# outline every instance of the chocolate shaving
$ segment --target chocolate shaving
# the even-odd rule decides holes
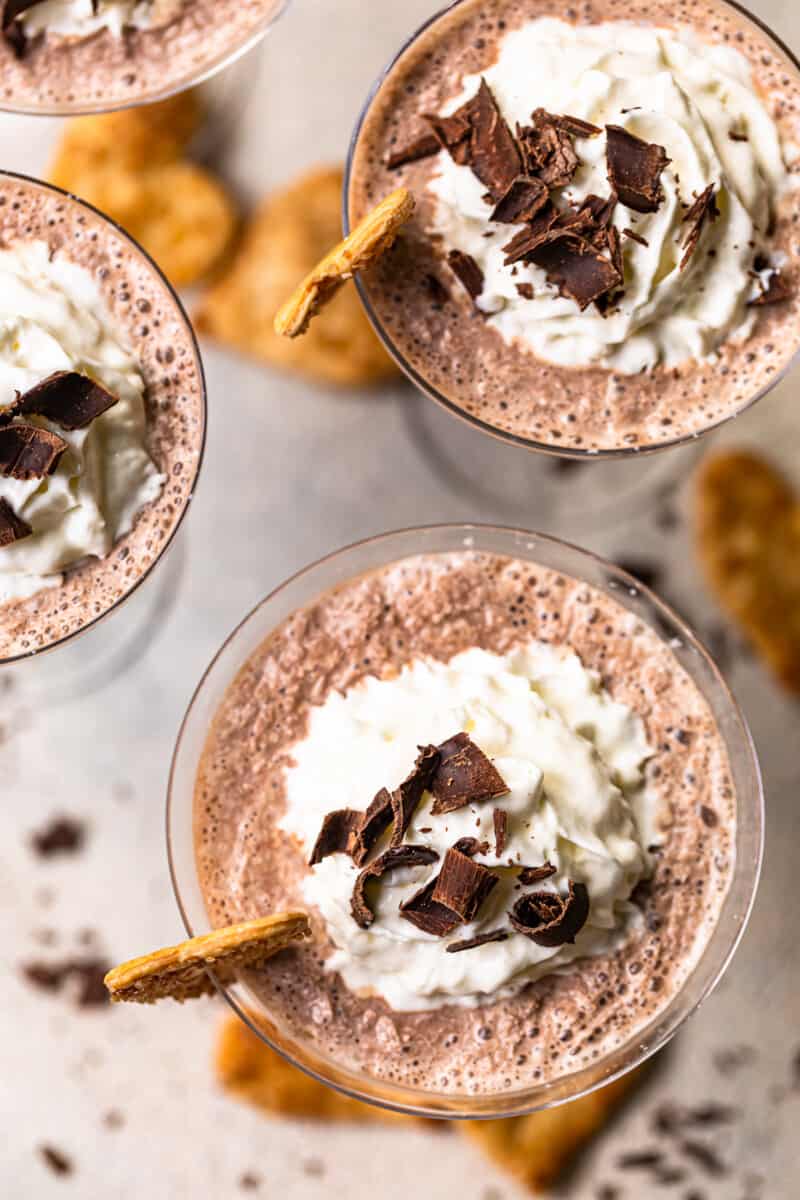
[[[84,428],[118,402],[118,398],[114,396],[88,376],[75,372],[60,371],[51,374],[20,396],[17,401],[18,411],[22,414],[40,414],[68,431]]]
[[[392,847],[400,845],[425,790],[430,788],[432,778],[439,764],[440,756],[438,749],[433,745],[418,748],[420,752],[416,760],[413,770],[395,791],[390,795],[394,820],[391,842]]]
[[[432,900],[432,895],[438,881],[438,877],[431,881],[400,906],[400,915],[422,931],[438,937],[444,937],[460,924],[458,917],[449,909],[443,905]]]
[[[487,190],[493,203],[497,204],[503,197],[516,177],[521,174],[521,160],[519,150],[486,82],[482,79],[477,93],[454,113],[448,117],[426,116],[441,145],[447,150],[458,165],[468,165]]]
[[[462,923],[467,924],[474,920],[481,906],[499,881],[490,871],[453,847],[447,851],[431,899],[455,913]]]
[[[350,853],[355,865],[362,866],[379,839],[392,822],[394,815],[391,795],[386,788],[382,788],[376,794],[363,816],[361,822],[352,839]]]
[[[67,448],[67,442],[50,431],[31,425],[18,423],[0,427],[0,475],[22,480],[45,477],[55,470],[62,455]]]
[[[432,301],[435,305],[442,306],[450,301],[450,293],[438,276],[432,273],[425,275],[425,282]]]
[[[747,134],[731,129],[728,133],[729,139],[735,142],[748,142],[749,138]]]
[[[579,162],[569,133],[559,122],[564,118],[557,118],[540,107],[532,115],[533,125],[523,127],[518,125],[516,131],[526,174],[536,176],[550,188],[564,187],[571,181]]]
[[[16,19],[43,0],[4,0],[1,23],[3,36],[17,58],[23,58],[28,42],[23,25]]]
[[[330,855],[337,853],[349,853],[352,846],[352,842],[364,819],[365,814],[360,811],[347,808],[330,812],[324,818],[323,823],[314,845],[309,861],[309,866],[314,866]]]
[[[454,844],[454,848],[468,857],[473,857],[477,854],[488,854],[489,850],[489,841],[480,841],[474,837],[465,837],[460,839]]]
[[[520,224],[531,221],[549,200],[549,189],[539,178],[523,175],[516,178],[496,206],[489,219],[493,222],[511,224]]]
[[[495,854],[498,858],[501,857],[505,848],[507,839],[507,835],[508,815],[505,809],[495,808],[493,812],[493,822],[495,841]]]
[[[425,119],[431,124],[433,132],[440,146],[448,151],[455,162],[459,165],[466,165],[469,154],[469,142],[471,130],[471,112],[474,100],[469,100],[452,115],[444,117],[429,114]]]
[[[461,732],[439,745],[440,759],[438,768],[433,776],[430,789],[435,797],[431,812],[435,815],[452,812],[469,804],[476,804],[508,794],[509,788],[490,761],[465,733]]]
[[[517,283],[515,286],[518,293],[523,299],[532,300],[534,299],[534,291],[532,283]]]
[[[69,817],[56,817],[46,826],[31,836],[31,844],[36,854],[43,858],[49,858],[60,853],[76,853],[81,849],[85,841],[86,829],[84,823]]]
[[[612,264],[618,275],[621,283],[623,281],[624,273],[624,266],[623,255],[620,236],[616,227],[612,225],[605,232],[605,238]]]
[[[538,867],[523,867],[518,876],[518,880],[525,886],[529,886],[543,881],[557,874],[557,868],[548,862]]]
[[[477,298],[483,290],[484,278],[483,272],[477,262],[469,255],[458,250],[451,250],[447,257],[448,264],[453,272],[465,288],[473,300]]]
[[[509,265],[524,259],[539,245],[545,240],[550,230],[560,215],[552,202],[548,201],[526,228],[519,231],[503,248],[505,254],[504,265]]]
[[[624,204],[638,212],[656,212],[664,198],[660,180],[662,172],[670,161],[663,146],[641,140],[622,127],[607,124],[607,176],[612,187]]]
[[[690,228],[683,243],[685,250],[680,266],[681,272],[685,269],[696,248],[707,217],[715,219],[720,215],[715,198],[714,185],[709,185],[696,199],[684,217],[684,221],[689,223]]]
[[[564,898],[554,892],[543,892],[527,893],[518,899],[509,915],[514,928],[541,946],[551,948],[574,942],[577,934],[585,923],[589,912],[589,895],[586,885],[569,880],[569,896]]]
[[[457,953],[469,950],[491,942],[501,942],[507,940],[510,935],[510,931],[504,929],[500,929],[481,934],[472,938],[450,943],[446,948],[446,953]]]
[[[679,1147],[682,1154],[696,1163],[709,1175],[713,1177],[724,1177],[728,1172],[726,1165],[711,1146],[693,1139],[686,1139],[681,1142]]]
[[[587,121],[567,114],[559,115],[547,113],[547,117],[559,128],[570,134],[574,137],[583,138],[598,136],[602,132],[601,128]]]
[[[354,919],[361,928],[367,929],[374,921],[374,913],[367,902],[366,893],[366,884],[373,879],[379,879],[387,872],[396,869],[427,865],[438,860],[439,856],[437,852],[428,847],[417,845],[407,845],[389,848],[359,874],[354,887],[351,902],[351,912]]]
[[[762,306],[784,302],[792,297],[793,291],[790,285],[782,274],[776,270],[771,274],[766,288],[755,298],[748,302],[748,306]]]
[[[384,159],[386,167],[391,170],[436,154],[441,148],[441,143],[438,137],[433,133],[428,132],[419,135],[404,146],[388,152]]]
[[[32,527],[23,519],[17,515],[11,506],[4,498],[0,498],[0,549],[18,541],[32,535]]]
[[[630,228],[626,227],[623,231],[623,235],[632,240],[645,247],[649,247],[649,242],[642,236]]]
[[[549,281],[557,286],[561,294],[574,300],[582,311],[594,301],[622,283],[622,275],[618,265],[610,262],[586,240],[572,233],[554,230],[547,237],[531,250],[528,256],[532,262],[544,270]]]

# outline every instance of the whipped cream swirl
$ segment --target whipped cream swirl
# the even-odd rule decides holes
[[[637,882],[649,873],[645,848],[657,835],[656,802],[644,783],[643,766],[650,753],[641,718],[602,689],[600,679],[570,650],[532,641],[502,656],[473,648],[444,663],[417,659],[390,679],[367,678],[344,694],[334,693],[311,711],[307,736],[295,746],[286,777],[288,804],[281,824],[310,853],[326,812],[342,807],[365,808],[381,786],[396,787],[412,767],[419,744],[439,743],[462,729],[494,763],[511,791],[501,799],[434,816],[429,793],[424,794],[404,841],[434,848],[441,858],[434,865],[385,874],[372,901],[377,918],[367,930],[359,927],[351,916],[350,901],[358,870],[346,854],[333,854],[311,869],[304,884],[304,899],[320,911],[335,949],[327,963],[356,994],[381,994],[395,1010],[425,1010],[447,1003],[473,1005],[511,993],[548,972],[565,969],[577,957],[608,952],[622,941],[639,913],[628,899]],[[590,913],[574,944],[545,949],[521,934],[455,954],[446,953],[445,945],[509,925],[507,913],[521,893],[516,889],[519,866],[539,866],[549,860],[557,874],[537,888],[566,893],[569,879],[587,884]],[[440,939],[425,933],[399,915],[399,906],[438,873],[446,850],[464,836],[490,844],[474,860],[494,870],[500,880],[473,922]],[[507,812],[507,841],[498,858],[492,819],[495,806]]]
[[[21,21],[26,35],[30,38],[42,33],[68,38],[85,38],[107,28],[114,36],[120,37],[125,28],[143,29],[159,22],[157,10],[165,7],[165,0],[43,0],[24,12]],[[174,10],[177,6],[174,0],[168,0],[169,7]]]
[[[492,224],[483,186],[466,165],[459,166],[443,151],[429,187],[435,197],[435,224],[447,247],[472,255],[484,273],[484,287],[477,303],[505,340],[517,340],[542,359],[565,367],[600,365],[626,374],[710,356],[726,338],[746,339],[756,318],[746,302],[756,293],[752,270],[757,251],[764,248],[776,200],[789,184],[778,131],[759,96],[746,59],[731,47],[704,43],[693,34],[621,22],[575,26],[553,18],[542,17],[504,36],[497,61],[483,74],[510,128],[529,125],[534,108],[578,117],[603,128],[607,123],[622,126],[643,140],[664,146],[671,161],[661,176],[664,199],[656,213],[640,215],[618,202],[613,221],[622,236],[625,287],[618,305],[605,317],[594,305],[581,313],[573,300],[560,296],[538,267],[519,262],[516,271],[505,265],[503,248],[520,226]],[[554,197],[561,208],[590,194],[608,196],[605,133],[574,141],[580,163],[572,182]],[[698,246],[684,271],[679,270],[686,235],[685,208],[712,184],[721,216],[704,224]],[[479,75],[464,78],[462,93],[446,107],[449,114],[478,91]],[[517,284],[533,286],[533,300],[520,297]],[[647,246],[622,234],[631,228]],[[770,269],[761,274],[765,286]]]

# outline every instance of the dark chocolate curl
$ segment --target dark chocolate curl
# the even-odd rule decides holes
[[[508,794],[509,789],[502,777],[490,761],[465,733],[461,732],[439,746],[441,760],[430,784],[434,799],[431,811],[434,815],[450,812],[472,803],[476,804]]]
[[[607,173],[609,182],[623,204],[641,213],[657,211],[663,199],[663,191],[661,187],[661,174],[670,161],[664,148],[657,144],[647,142],[630,133],[627,129],[614,125],[607,125]]]
[[[347,808],[330,812],[325,816],[309,860],[309,865],[314,866],[328,856],[337,853],[349,853],[352,847],[352,841],[364,818],[364,812]]]
[[[55,470],[62,455],[67,448],[67,442],[57,435],[37,426],[19,423],[0,426],[0,475],[21,480],[46,477]]]
[[[32,529],[29,524],[17,515],[9,503],[4,499],[0,497],[0,549],[31,535]]]
[[[38,414],[69,431],[84,428],[110,408],[118,403],[118,399],[88,376],[75,372],[60,371],[51,374],[20,396],[17,401],[18,411],[22,414]]]
[[[565,898],[554,892],[538,892],[525,894],[517,900],[509,916],[513,927],[542,947],[553,948],[573,942],[586,921],[589,913],[589,895],[585,884],[569,880],[569,895]]]
[[[486,868],[454,848],[450,848],[447,852],[431,898],[435,902],[443,905],[457,916],[461,922],[467,924],[474,920],[483,903],[500,880]]]
[[[460,924],[458,917],[442,904],[434,902],[432,896],[438,881],[438,877],[431,881],[400,906],[400,915],[421,930],[434,936],[444,937]]]
[[[425,790],[430,787],[433,775],[439,765],[440,757],[438,749],[433,744],[418,748],[420,752],[411,773],[391,795],[391,799],[394,823],[390,845],[397,846],[401,844],[412,818]]]
[[[381,788],[363,815],[359,826],[354,833],[351,845],[351,855],[356,865],[362,866],[379,839],[395,818],[391,795],[386,788]]]
[[[356,881],[351,900],[351,912],[356,923],[362,928],[367,929],[374,921],[374,913],[368,903],[366,895],[366,884],[373,879],[379,879],[388,872],[396,869],[428,865],[438,860],[439,856],[437,852],[428,847],[417,845],[405,845],[388,849],[360,873]]]

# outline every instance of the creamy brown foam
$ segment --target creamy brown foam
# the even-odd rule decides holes
[[[61,586],[42,590],[29,598],[0,605],[0,661],[41,650],[88,625],[126,596],[150,569],[169,542],[190,499],[200,461],[204,436],[204,392],[201,365],[191,330],[168,287],[145,256],[99,214],[52,189],[24,180],[0,179],[0,244],[12,245],[21,241],[45,241],[53,254],[83,267],[92,275],[118,328],[135,351],[144,381],[147,422],[146,449],[166,479],[159,497],[140,512],[132,529],[103,560],[93,559],[68,571]]]
[[[308,869],[300,848],[278,826],[285,807],[284,772],[294,743],[304,735],[310,706],[321,703],[332,689],[346,689],[368,673],[379,675],[423,654],[444,660],[474,644],[500,653],[531,637],[573,646],[586,665],[598,670],[612,695],[642,714],[654,753],[647,775],[662,808],[663,849],[656,854],[655,876],[642,899],[644,920],[619,953],[583,960],[571,974],[545,978],[509,999],[468,1009],[448,1005],[431,1012],[399,1013],[378,997],[358,998],[322,966],[331,946],[315,913],[313,947],[290,953],[247,980],[282,1034],[351,1069],[394,1083],[448,1093],[484,1094],[546,1082],[589,1065],[631,1039],[669,1003],[693,967],[715,925],[731,877],[736,809],[726,751],[704,699],[655,632],[598,590],[528,562],[467,552],[408,559],[346,584],[290,618],[252,655],[226,694],[208,736],[195,791],[195,845],[200,880],[212,924],[220,925],[303,904],[301,884]]]
[[[600,368],[563,368],[544,363],[516,343],[508,344],[479,314],[462,291],[454,286],[452,303],[434,306],[426,278],[439,265],[425,230],[432,228],[432,199],[425,189],[436,162],[430,159],[390,172],[383,164],[388,149],[406,144],[420,129],[420,113],[440,111],[461,89],[462,76],[484,70],[496,60],[498,40],[507,32],[543,15],[587,25],[616,19],[672,28],[689,25],[702,39],[729,43],[748,59],[760,92],[786,146],[800,143],[800,80],[797,69],[751,22],[719,0],[588,0],[567,8],[553,0],[467,0],[432,25],[398,61],[371,104],[355,150],[349,197],[350,215],[353,222],[398,183],[410,187],[418,201],[418,211],[391,254],[383,259],[365,280],[371,304],[392,343],[423,380],[457,409],[496,429],[553,447],[581,451],[658,445],[705,430],[739,412],[785,369],[800,344],[800,249],[796,240],[797,200],[791,194],[782,199],[771,244],[788,257],[786,271],[797,287],[792,301],[760,310],[755,331],[743,345],[723,344],[716,363],[690,362],[675,370],[656,369],[645,375],[629,376]]]
[[[178,14],[171,22],[145,30],[129,30],[120,38],[106,30],[80,41],[53,35],[35,39],[29,46],[20,61],[4,40],[0,39],[0,106],[23,110],[61,107],[105,109],[150,101],[193,83],[264,30],[281,9],[285,0],[184,0],[178,6]]]

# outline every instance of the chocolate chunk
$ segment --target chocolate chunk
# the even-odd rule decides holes
[[[502,855],[506,845],[507,837],[508,814],[505,809],[497,808],[493,810],[493,822],[495,841],[495,854],[498,858]]]
[[[489,848],[489,841],[480,841],[474,837],[465,837],[460,839],[454,844],[454,848],[468,857],[473,857],[477,854],[488,854]]]
[[[361,826],[365,814],[360,811],[347,808],[330,812],[326,815],[309,859],[309,865],[314,866],[331,854],[340,853],[349,853],[355,836]]]
[[[685,215],[683,220],[689,224],[689,229],[683,244],[685,251],[680,264],[680,271],[684,270],[695,250],[707,217],[715,219],[720,215],[715,198],[714,185],[709,185],[696,199]]]
[[[446,948],[446,953],[457,953],[469,950],[491,942],[501,942],[507,940],[510,935],[510,931],[504,929],[500,929],[484,933],[472,938],[450,943]]]
[[[55,470],[62,455],[67,448],[67,443],[57,435],[33,425],[17,423],[0,427],[0,475],[22,480],[45,477]]]
[[[512,183],[493,211],[489,219],[493,222],[511,224],[520,224],[531,221],[549,200],[549,191],[546,185],[537,177],[518,176]]]
[[[391,794],[391,799],[394,822],[391,841],[391,846],[399,846],[403,839],[416,809],[425,790],[430,788],[432,779],[440,760],[440,753],[435,746],[429,745],[424,747],[418,747],[419,753],[412,771],[399,787]]]
[[[44,1162],[47,1166],[54,1174],[62,1176],[70,1175],[73,1171],[73,1166],[72,1161],[66,1154],[49,1144],[44,1144],[38,1147],[39,1153]]]
[[[4,499],[0,497],[0,549],[33,534],[32,527],[23,519],[17,515],[9,503]]]
[[[766,288],[755,298],[748,302],[748,306],[761,306],[784,302],[792,297],[793,291],[790,285],[780,271],[776,270],[771,274]]]
[[[517,145],[507,125],[485,80],[482,78],[470,116],[471,129],[469,155],[469,167],[487,189],[492,200],[496,204],[503,198],[516,177],[520,175],[522,163]]]
[[[44,858],[48,858],[60,853],[75,853],[81,849],[85,840],[86,829],[83,823],[74,819],[66,817],[56,817],[49,824],[31,837],[31,844],[36,854]]]
[[[639,212],[656,212],[664,198],[660,180],[662,172],[670,161],[662,146],[644,141],[623,128],[615,125],[607,125],[607,176],[612,187],[624,205]]]
[[[467,924],[474,920],[483,903],[500,880],[486,868],[454,848],[450,848],[445,856],[442,867],[431,896],[433,901],[443,905],[457,915],[462,922]]]
[[[559,214],[552,202],[548,201],[533,220],[523,229],[518,232],[503,248],[506,256],[504,260],[505,265],[509,265],[527,258],[533,250],[545,240],[552,227],[557,221]]]
[[[433,776],[430,789],[435,797],[431,812],[436,815],[450,812],[470,804],[476,804],[508,794],[509,788],[490,761],[465,733],[461,732],[439,745],[440,759],[438,768]]]
[[[400,148],[389,151],[383,160],[388,169],[392,170],[438,153],[441,148],[441,142],[434,133],[422,133]]]
[[[532,283],[519,283],[515,285],[518,294],[524,299],[533,300],[534,296],[534,291]]]
[[[386,788],[381,788],[363,815],[359,826],[353,834],[350,853],[356,865],[361,867],[381,836],[393,821],[394,813],[391,794]]]
[[[574,300],[582,311],[591,303],[622,283],[622,275],[617,266],[610,262],[586,240],[571,233],[553,230],[547,237],[531,250],[528,256],[531,261],[544,270],[549,281],[557,286],[561,294]]]
[[[5,40],[18,58],[23,58],[28,42],[23,25],[16,19],[43,0],[5,0],[2,12],[2,32]]]
[[[484,276],[480,267],[471,256],[458,250],[451,250],[446,258],[451,269],[463,285],[474,301],[483,291]]]
[[[538,867],[523,867],[519,873],[518,878],[519,882],[524,886],[529,886],[547,879],[557,874],[557,868],[548,862]]]
[[[51,374],[20,396],[17,403],[20,414],[38,414],[69,431],[84,428],[118,402],[118,398],[87,376],[76,372],[59,371]]]
[[[431,881],[400,906],[400,915],[423,931],[438,937],[446,936],[460,923],[458,918],[452,911],[441,904],[433,901],[432,896],[438,881],[438,877]]]
[[[407,845],[389,848],[360,873],[355,884],[351,900],[351,911],[354,919],[361,928],[367,928],[374,922],[374,914],[366,900],[366,884],[373,879],[379,879],[387,872],[396,869],[426,865],[437,861],[439,857],[437,852],[427,847],[419,845]]]
[[[425,282],[431,298],[435,305],[442,306],[450,301],[450,293],[438,276],[434,274],[430,273],[425,276]]]
[[[538,945],[551,948],[574,942],[577,934],[585,923],[589,913],[589,895],[586,885],[569,880],[569,895],[566,899],[556,893],[548,892],[527,893],[518,899],[509,915],[514,928],[532,939]]]
[[[649,247],[649,242],[642,236],[626,226],[623,230],[623,235],[632,240],[633,240],[644,247]]]
[[[526,174],[536,176],[550,188],[564,187],[571,181],[579,162],[569,133],[559,122],[563,119],[555,117],[540,107],[532,115],[533,124],[525,127],[517,126],[517,137]]]

